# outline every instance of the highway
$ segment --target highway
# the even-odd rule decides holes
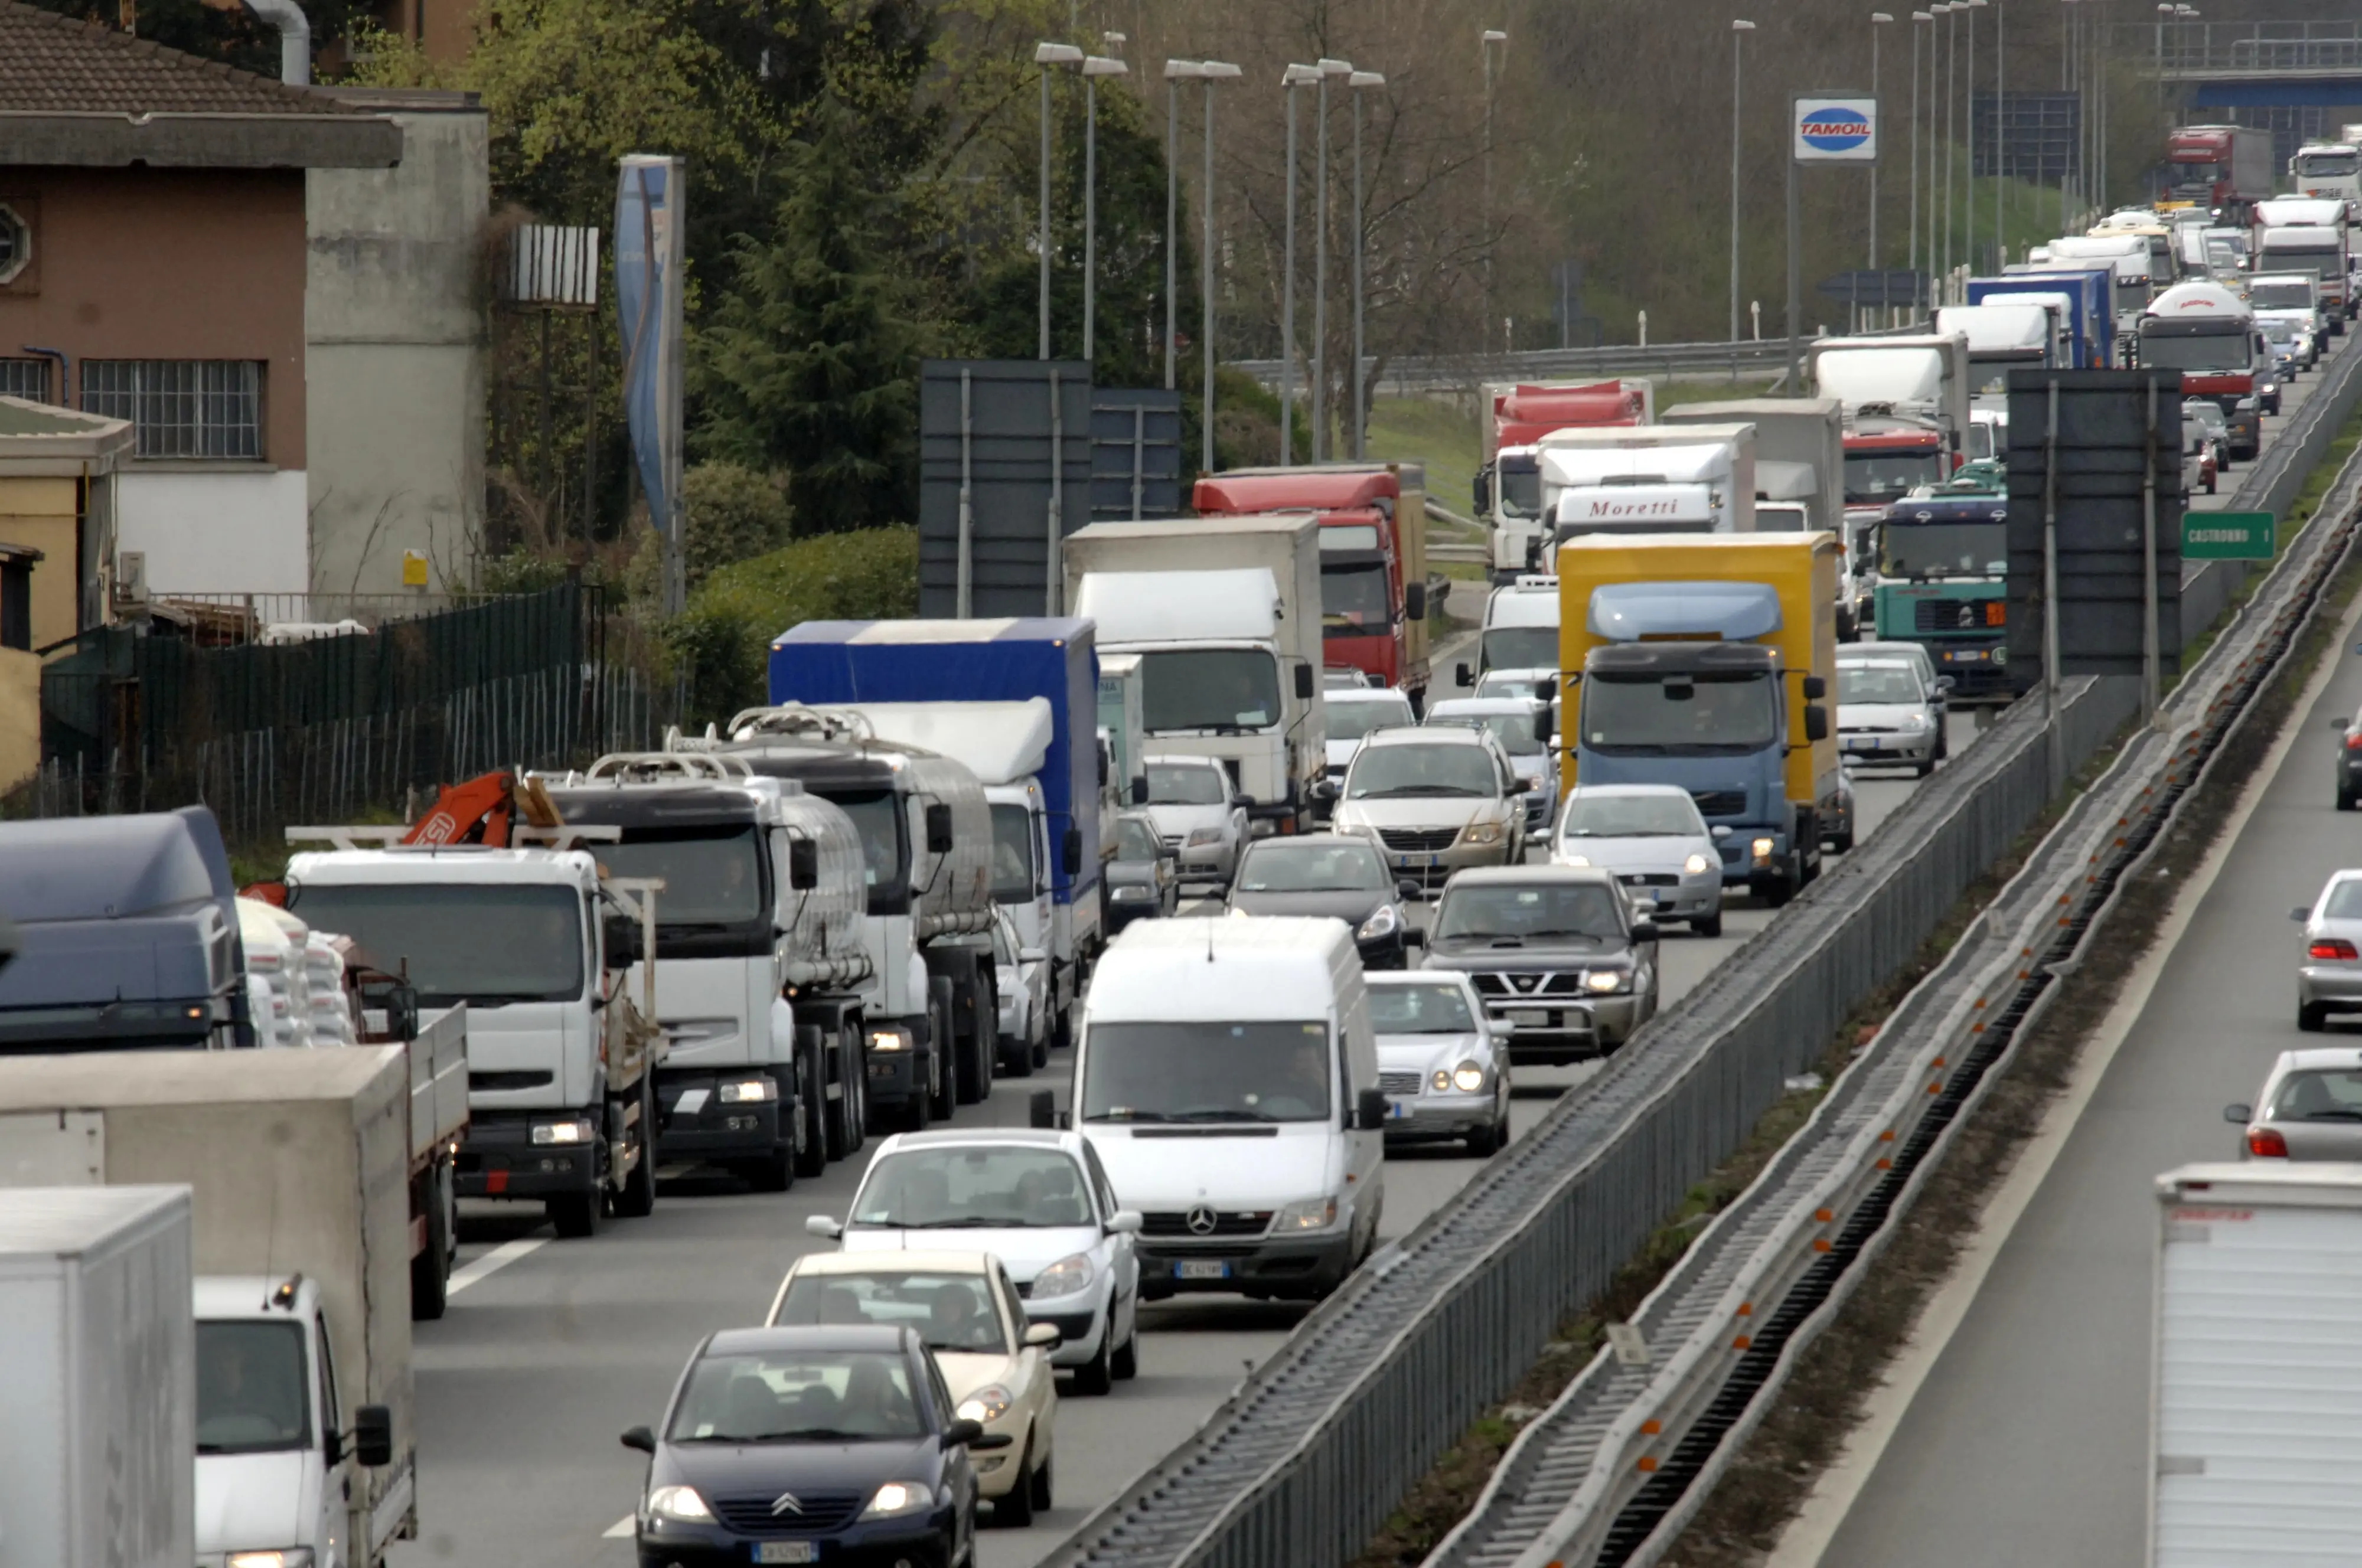
[[[733,1181],[689,1173],[665,1182],[652,1219],[613,1223],[592,1240],[554,1242],[536,1210],[469,1203],[463,1217],[461,1266],[447,1318],[416,1326],[414,1358],[420,1421],[420,1541],[394,1549],[395,1568],[440,1562],[500,1563],[505,1568],[610,1568],[633,1562],[629,1523],[646,1462],[616,1441],[625,1426],[657,1420],[688,1354],[705,1333],[758,1319],[790,1258],[824,1244],[804,1233],[805,1216],[845,1211],[864,1163],[855,1159],[780,1195],[752,1195]],[[1306,1308],[1202,1297],[1144,1309],[1141,1375],[1104,1398],[1062,1397],[1056,1432],[1056,1505],[1032,1529],[981,1532],[980,1568],[1016,1568],[1040,1561],[1087,1513],[1191,1433],[1250,1368],[1280,1344]],[[1399,1238],[1457,1189],[1478,1165],[1457,1152],[1418,1152],[1389,1159],[1383,1237]],[[1670,933],[1661,949],[1663,1000],[1675,999],[1773,916],[1734,901],[1719,940]],[[959,1111],[955,1125],[1024,1125],[1032,1090],[1065,1087],[1066,1057],[1058,1056],[1047,1074],[998,1083],[987,1102]],[[1908,772],[1880,769],[1856,779],[1860,833],[1866,835],[1910,790]],[[1529,1129],[1557,1095],[1595,1068],[1528,1071],[1514,1111],[1518,1132]],[[1949,738],[1956,752],[1974,736],[1973,715],[1955,713]]]
[[[2224,1104],[2251,1100],[2278,1052],[2334,1039],[2300,1034],[2294,1020],[2294,967],[2300,950],[2287,911],[2313,899],[2331,867],[2354,863],[2351,823],[2333,810],[2331,722],[2362,708],[2362,666],[2347,624],[2329,679],[2299,706],[2243,822],[2191,882],[2162,944],[2142,961],[2117,1009],[2121,1044],[2105,1030],[2000,1194],[1961,1274],[1946,1286],[1894,1370],[1892,1393],[1771,1561],[1779,1568],[2010,1568],[2042,1562],[2130,1568],[2145,1552],[2155,1175],[2187,1162],[2236,1158],[2240,1131],[2221,1120]],[[2124,964],[2135,955],[2101,951],[2094,962]]]

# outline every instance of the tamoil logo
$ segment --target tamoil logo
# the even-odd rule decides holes
[[[1798,122],[1798,136],[1805,146],[1823,152],[1841,152],[1860,149],[1871,139],[1871,128],[1869,117],[1859,110],[1838,106],[1824,106],[1806,113]]]

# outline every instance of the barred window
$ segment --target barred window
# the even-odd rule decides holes
[[[134,425],[137,458],[256,459],[261,456],[259,420],[261,362],[238,360],[89,360],[83,361],[83,411],[130,421]]]
[[[47,401],[49,397],[48,383],[50,361],[42,359],[26,358],[0,358],[0,395],[36,401]]]

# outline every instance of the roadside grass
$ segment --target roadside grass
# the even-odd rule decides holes
[[[1428,494],[1462,516],[1469,513],[1473,476],[1482,460],[1482,442],[1476,418],[1457,401],[1419,397],[1376,398],[1371,406],[1367,449],[1372,458],[1382,461],[1421,460],[1426,464]],[[1451,526],[1438,520],[1430,523],[1430,536]]]

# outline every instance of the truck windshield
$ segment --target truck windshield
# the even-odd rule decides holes
[[[2252,368],[2251,348],[2246,322],[2233,322],[2229,331],[2195,336],[2141,335],[2140,356],[2143,366],[2188,371],[2243,372]]]
[[[1355,756],[1345,791],[1349,800],[1401,799],[1425,797],[1491,798],[1498,795],[1502,784],[1489,754],[1480,745],[1407,744],[1368,745]]]
[[[907,839],[901,799],[892,790],[835,793],[827,797],[848,815],[860,835],[865,854],[865,877],[874,904],[881,895],[898,895],[907,878]]]
[[[1708,755],[1752,752],[1771,744],[1777,734],[1777,690],[1768,671],[1718,672],[1708,674],[1589,674],[1582,683],[1581,721],[1584,745],[1610,755]]]
[[[1845,500],[1849,504],[1882,503],[1900,498],[1917,485],[1937,483],[1941,478],[1941,454],[1935,446],[1923,448],[1848,451],[1844,456]]]
[[[1544,512],[1541,480],[1537,460],[1530,457],[1502,459],[1496,469],[1495,479],[1495,509],[1497,516],[1504,518],[1527,519],[1540,517]]]
[[[763,845],[754,824],[659,830],[626,830],[620,843],[600,845],[595,853],[610,872],[619,877],[663,878],[667,884],[657,902],[660,944],[665,932],[679,927],[754,922],[767,913],[767,878]]]
[[[584,996],[583,895],[568,886],[487,884],[331,885],[304,885],[294,901],[302,919],[316,930],[348,935],[389,973],[405,969],[423,1006],[571,1000]]]
[[[1881,527],[1880,570],[1883,576],[1893,578],[1989,577],[2001,574],[2006,568],[2006,524],[1989,523],[1906,523],[1890,520]]]
[[[1272,653],[1256,647],[1152,651],[1142,657],[1143,729],[1152,734],[1181,732],[1246,733],[1274,728],[1283,721],[1278,662]]]
[[[1560,631],[1556,625],[1495,627],[1482,633],[1483,666],[1487,669],[1557,668],[1560,651]]]
[[[2333,239],[2329,244],[2276,245],[2268,242],[2261,248],[2256,262],[2257,269],[2285,272],[2304,271],[2325,280],[2342,280],[2345,271],[2345,259],[2342,248]]]
[[[2318,177],[2349,177],[2362,171],[2362,155],[2355,152],[2324,152],[2297,155],[2294,172],[2300,179]]]
[[[1081,1120],[1087,1122],[1299,1122],[1325,1121],[1330,1113],[1331,1050],[1325,1022],[1257,1021],[1233,1022],[1093,1022],[1087,1032],[1082,1066]]]
[[[303,1326],[288,1321],[200,1320],[194,1325],[197,1374],[196,1452],[201,1455],[249,1453],[307,1448],[311,1442],[309,1386]]]
[[[993,898],[1000,903],[1031,904],[1035,895],[1033,817],[1027,806],[1020,803],[995,803],[989,808],[993,833]]]
[[[1391,624],[1390,591],[1386,569],[1383,561],[1350,565],[1324,563],[1321,573],[1324,635],[1332,637],[1363,635],[1387,630]]]
[[[2249,304],[2258,310],[2290,309],[2309,310],[2315,307],[2314,288],[2310,282],[2258,282],[2251,285]]]

